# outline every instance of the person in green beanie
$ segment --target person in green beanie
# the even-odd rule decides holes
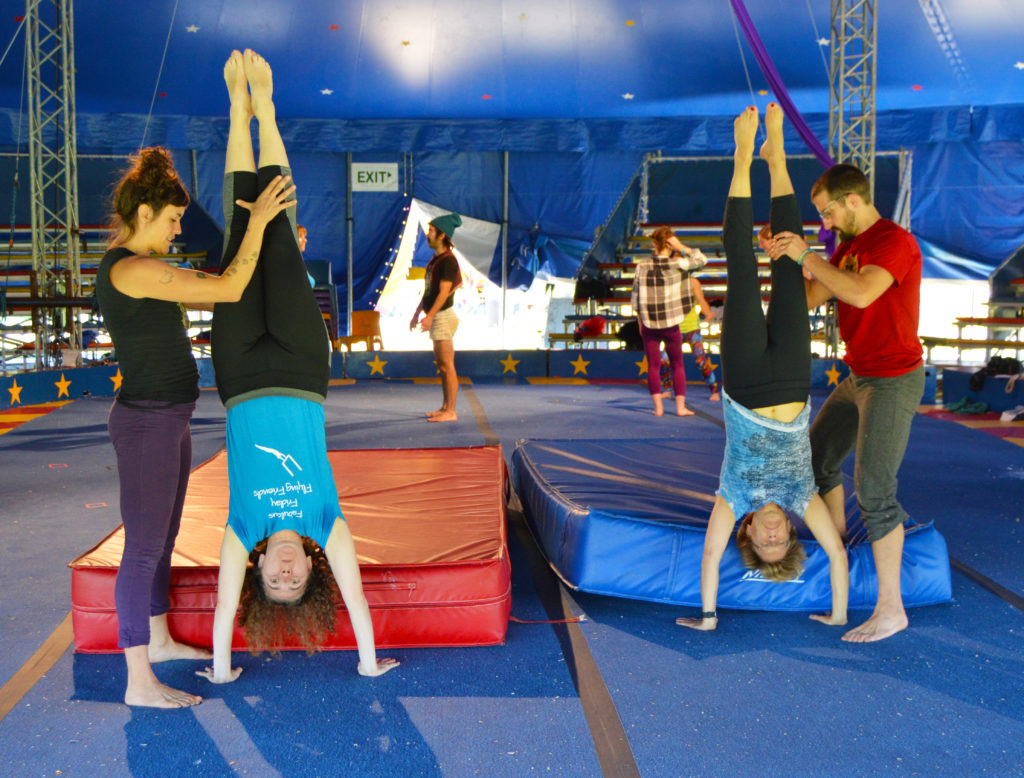
[[[457,421],[456,404],[458,381],[454,363],[453,337],[458,326],[458,319],[453,308],[455,291],[462,285],[462,275],[453,252],[452,237],[456,228],[463,224],[459,214],[449,213],[435,218],[428,224],[427,243],[436,252],[426,267],[424,294],[410,322],[410,331],[418,326],[423,331],[429,332],[436,360],[441,376],[443,399],[442,408],[425,414],[429,422]]]

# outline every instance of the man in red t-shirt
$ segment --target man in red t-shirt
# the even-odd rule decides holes
[[[908,622],[901,598],[900,577],[906,513],[897,500],[897,473],[905,452],[911,425],[924,389],[922,350],[918,336],[922,258],[914,237],[893,222],[882,218],[872,202],[869,180],[858,168],[839,164],[826,171],[812,188],[811,197],[825,227],[835,231],[841,242],[831,261],[809,250],[801,235],[779,233],[769,253],[773,256],[797,256],[805,271],[808,305],[812,308],[837,297],[839,325],[851,374],[836,388],[818,414],[810,432],[816,483],[839,530],[845,535],[845,498],[840,467],[851,451],[856,450],[855,489],[873,553],[878,579],[878,598],[870,619],[843,635],[844,641],[869,642],[884,639],[905,628]]]

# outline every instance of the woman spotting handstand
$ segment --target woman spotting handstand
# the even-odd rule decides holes
[[[233,627],[240,600],[239,622],[253,651],[273,647],[290,632],[296,634],[312,652],[334,628],[336,598],[331,577],[337,580],[358,645],[360,675],[381,675],[399,664],[395,659],[377,659],[371,618],[363,590],[353,539],[341,512],[326,448],[323,407],[329,380],[329,344],[325,327],[308,280],[297,239],[293,210],[288,210],[267,224],[256,272],[238,303],[215,306],[212,341],[217,386],[227,409],[227,440],[230,493],[229,517],[222,546],[213,634],[213,667],[198,673],[218,684],[236,680],[242,669],[230,666]],[[253,196],[263,182],[288,172],[288,158],[276,124],[271,68],[258,54],[233,52],[224,69],[231,105],[224,196],[227,237],[223,263],[230,262],[246,229],[249,212],[234,201]],[[257,173],[248,126],[254,114],[259,124],[260,165]]]
[[[701,573],[702,618],[678,618],[676,624],[700,630],[715,630],[719,565],[737,518],[744,517],[736,537],[745,566],[758,569],[770,581],[788,581],[800,573],[805,555],[785,511],[801,516],[830,559],[832,612],[810,618],[835,626],[847,623],[848,563],[843,543],[822,499],[816,491],[811,464],[809,438],[810,339],[805,290],[800,264],[789,257],[780,257],[771,264],[771,297],[766,316],[762,308],[760,282],[752,242],[753,218],[749,175],[758,123],[757,108],[750,107],[734,121],[736,144],[733,175],[724,220],[724,242],[727,259],[728,289],[723,319],[721,349],[726,443],[719,488],[706,533]],[[767,106],[765,122],[767,138],[759,153],[768,162],[771,179],[771,233],[786,230],[800,234],[802,223],[784,154],[781,107],[772,102]]]

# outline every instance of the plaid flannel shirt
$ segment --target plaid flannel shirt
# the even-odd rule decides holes
[[[631,299],[631,303],[642,324],[649,329],[665,329],[679,325],[693,306],[693,298],[689,281],[689,273],[702,267],[707,263],[706,257],[697,249],[682,257],[655,256],[637,262]]]

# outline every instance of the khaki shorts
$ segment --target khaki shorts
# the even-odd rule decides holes
[[[459,322],[453,308],[448,308],[440,311],[435,315],[430,327],[429,334],[432,341],[439,341],[452,340],[457,329]]]

